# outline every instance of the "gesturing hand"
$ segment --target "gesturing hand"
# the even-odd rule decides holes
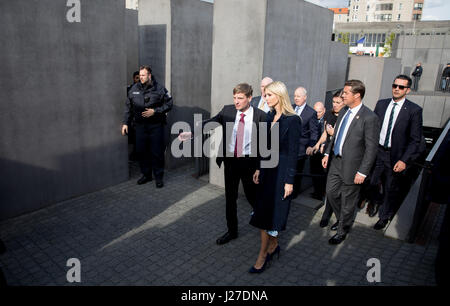
[[[183,132],[178,135],[178,139],[183,142],[184,141],[188,140],[192,138],[192,132]]]
[[[253,181],[255,184],[259,184],[259,178],[260,170],[256,170],[253,176]]]
[[[154,110],[150,108],[146,108],[146,111],[142,112],[142,116],[146,118],[153,116],[155,112]]]

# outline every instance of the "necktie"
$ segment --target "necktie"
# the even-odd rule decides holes
[[[340,152],[340,147],[344,133],[345,128],[347,124],[351,111],[349,109],[343,120],[340,126],[336,141],[334,147],[334,154],[337,155],[342,155],[342,152]]]
[[[241,113],[241,117],[239,121],[238,126],[236,137],[234,155],[237,157],[241,157],[242,155],[242,148],[244,137],[245,122],[244,119],[245,114],[243,113]]]
[[[384,147],[387,148],[388,148],[391,131],[391,129],[393,124],[393,120],[395,109],[395,108],[397,105],[398,104],[394,102],[393,105],[390,116],[388,126],[386,135],[384,143]]]
[[[263,99],[262,102],[259,108],[260,109],[264,111],[265,103],[266,103]]]

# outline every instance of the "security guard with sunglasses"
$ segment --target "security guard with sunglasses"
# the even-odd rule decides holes
[[[402,201],[401,196],[408,187],[408,179],[406,170],[420,154],[422,149],[421,143],[422,139],[422,108],[416,104],[407,99],[406,96],[411,90],[412,81],[410,77],[405,75],[399,75],[395,79],[392,85],[392,99],[379,100],[376,105],[374,112],[378,115],[381,126],[377,156],[376,162],[371,181],[372,201],[373,209],[377,210],[380,208],[378,221],[374,227],[377,230],[383,229],[393,217],[400,206]],[[380,185],[382,185],[383,194],[380,193]],[[375,210],[372,215],[376,214]]]
[[[155,178],[157,188],[163,187],[164,162],[164,127],[166,123],[166,114],[172,109],[173,103],[172,98],[165,87],[159,84],[152,75],[152,69],[148,66],[141,66],[139,72],[140,81],[132,86],[128,93],[125,112],[122,129],[122,135],[128,134],[128,127],[134,118],[136,130],[136,148],[142,176],[137,183],[144,184],[152,180],[152,171]]]

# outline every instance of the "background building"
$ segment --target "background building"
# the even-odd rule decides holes
[[[369,22],[400,21],[409,22],[407,21],[421,20],[424,0],[349,0],[349,22]]]
[[[335,40],[350,44],[349,45],[349,49],[351,53],[356,53],[358,49],[357,42],[360,39],[364,37],[366,38],[361,50],[362,50],[364,54],[376,53],[377,44],[381,55],[384,51],[384,46],[389,40],[392,33],[396,35],[402,34],[406,36],[414,35],[423,36],[431,36],[450,35],[450,21],[446,21],[437,21],[383,22],[362,22],[336,23],[334,29]]]
[[[338,23],[342,23],[349,22],[349,9],[347,8],[330,8],[330,10],[332,10],[334,14],[334,24]]]

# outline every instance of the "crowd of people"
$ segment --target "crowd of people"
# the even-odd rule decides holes
[[[320,227],[327,227],[333,212],[337,221],[329,230],[337,232],[328,240],[331,245],[343,243],[350,231],[358,208],[366,201],[370,202],[369,214],[374,217],[378,211],[379,218],[373,229],[380,230],[385,228],[400,206],[405,189],[409,188],[408,169],[423,151],[422,118],[422,108],[406,98],[413,84],[411,78],[405,75],[398,75],[392,83],[392,98],[379,100],[373,112],[363,104],[366,88],[360,80],[350,80],[346,82],[344,88],[333,95],[332,108],[327,111],[323,102],[315,102],[311,108],[307,103],[307,90],[300,85],[295,89],[292,103],[285,83],[266,77],[260,82],[261,96],[253,96],[253,87],[246,83],[236,84],[232,94],[234,104],[225,105],[217,115],[200,123],[204,129],[209,122],[215,122],[222,126],[222,150],[216,160],[218,167],[224,166],[225,190],[225,204],[227,231],[215,241],[219,246],[238,238],[237,202],[239,185],[242,181],[245,195],[252,208],[250,224],[259,229],[261,244],[255,264],[249,269],[249,273],[262,273],[281,252],[279,234],[286,229],[291,202],[301,191],[302,176],[312,176],[314,192],[310,195],[326,204],[320,223]],[[127,107],[122,128],[122,134],[128,134],[128,127],[132,124],[136,131],[136,146],[142,174],[137,184],[143,184],[152,179],[152,170],[158,187],[162,187],[163,165],[161,136],[166,114],[172,108],[172,99],[165,88],[159,85],[152,76],[150,67],[142,66],[139,72],[140,81],[131,86],[128,91]],[[261,157],[258,144],[263,127],[267,129],[264,134],[269,135],[268,140],[277,139],[278,164],[274,167],[260,167],[265,160],[271,157]],[[192,138],[192,132],[183,132],[178,137],[182,142]],[[305,164],[309,158],[310,172],[304,174]],[[274,132],[277,137],[271,137]]]

